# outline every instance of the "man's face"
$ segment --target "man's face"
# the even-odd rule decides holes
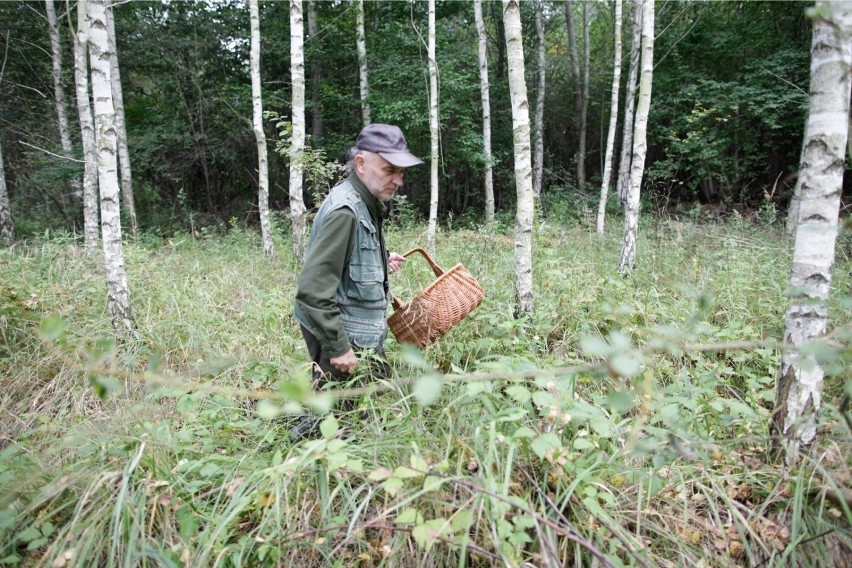
[[[373,196],[382,202],[390,201],[403,183],[404,168],[394,166],[377,154],[370,152],[359,152],[355,157],[356,174]]]

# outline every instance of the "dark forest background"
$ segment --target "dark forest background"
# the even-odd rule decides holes
[[[751,212],[767,207],[782,212],[792,191],[806,113],[811,32],[805,2],[658,2],[654,78],[643,206],[665,214]],[[137,210],[141,230],[165,234],[194,227],[257,222],[256,144],[251,128],[251,90],[249,72],[249,13],[244,1],[166,2],[132,1],[117,5],[115,16]],[[83,213],[71,198],[69,178],[83,167],[44,152],[61,153],[53,95],[48,29],[42,2],[0,2],[0,33],[6,52],[0,100],[0,134],[13,213],[22,236],[52,230],[81,230]],[[563,2],[544,2],[547,43],[543,213],[558,217],[578,217],[596,206],[609,116],[613,50],[612,5],[596,1],[591,8],[590,47],[590,95],[585,187],[579,187],[574,176],[579,122],[575,109]],[[440,215],[442,222],[481,222],[484,206],[480,92],[473,7],[470,2],[446,1],[437,4],[437,50],[440,75]],[[373,121],[400,124],[414,153],[429,159],[428,76],[426,56],[427,2],[366,2],[366,29]],[[310,146],[324,152],[328,160],[342,161],[361,126],[355,34],[355,5],[345,1],[316,2],[318,34],[306,37],[307,122]],[[488,32],[495,190],[498,213],[512,214],[514,205],[511,117],[500,2],[483,3]],[[286,120],[290,114],[289,2],[261,2],[263,106]],[[270,152],[270,204],[286,224],[288,173],[286,158]],[[420,215],[428,212],[429,170],[424,166],[408,173],[404,207]],[[527,81],[531,110],[536,98],[533,3],[523,3]],[[73,119],[73,69],[67,5],[59,3],[68,113]],[[630,46],[629,18],[624,24],[624,81]],[[272,120],[266,130],[271,148],[278,135]],[[309,206],[321,187],[305,187]]]

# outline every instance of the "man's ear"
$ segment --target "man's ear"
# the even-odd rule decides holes
[[[354,159],[355,169],[359,172],[363,172],[366,160],[364,155],[359,153],[355,155]]]

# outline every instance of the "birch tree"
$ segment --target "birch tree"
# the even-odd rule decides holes
[[[480,86],[483,115],[483,151],[485,163],[484,182],[486,217],[486,226],[490,230],[494,223],[495,209],[493,185],[493,172],[491,148],[491,119],[489,85],[489,76],[487,56],[487,37],[482,12],[481,0],[474,0],[474,10],[478,39],[478,53],[480,76]]]
[[[317,57],[313,57],[310,65],[311,73],[311,134],[315,140],[322,137],[324,129],[321,98],[322,80],[322,66]],[[308,41],[314,41],[318,34],[317,20],[315,0],[308,0],[308,6],[307,17]]]
[[[304,153],[305,137],[305,103],[304,50],[303,9],[301,0],[290,0],[290,44],[291,66],[292,100],[291,104],[292,128],[291,143],[289,153],[290,162],[289,171],[289,195],[294,256],[299,263],[303,261],[306,245],[306,211],[303,198]]]
[[[427,249],[431,255],[435,255],[435,247],[439,193],[438,174],[439,148],[438,97],[438,74],[436,57],[435,24],[435,0],[429,0],[428,7],[428,54],[429,76],[429,115],[431,150],[430,175],[430,208],[427,235]]]
[[[365,34],[364,0],[356,0],[357,4],[357,14],[356,18],[357,22],[356,39],[359,68],[360,90],[360,95],[362,111],[362,118],[363,126],[367,126],[371,124],[371,110],[369,102],[369,85],[367,61]]]
[[[115,32],[113,11],[115,6],[115,0],[110,0],[106,13],[108,34],[110,50],[111,86],[115,111],[115,124],[117,133],[118,155],[121,179],[120,185],[123,202],[131,227],[131,234],[136,238],[138,231],[138,225],[135,207],[135,202],[132,185],[132,175],[129,154],[120,72],[118,60],[116,36]]]
[[[575,100],[575,111],[580,122],[578,136],[578,147],[576,155],[576,174],[578,187],[583,187],[585,183],[585,117],[583,111],[583,91],[580,70],[580,62],[581,56],[578,50],[574,20],[573,7],[574,0],[565,0],[565,8],[566,24],[569,42],[569,57],[571,65],[571,74]]]
[[[252,88],[253,127],[258,153],[258,204],[264,254],[269,257],[274,254],[268,202],[269,198],[268,165],[267,146],[263,123],[263,113],[260,68],[260,34],[258,0],[250,0],[249,4],[250,12],[250,69]]]
[[[809,115],[805,131],[801,165],[797,183],[800,189],[800,209],[797,221],[790,284],[793,300],[786,313],[785,342],[799,348],[823,336],[826,330],[827,316],[826,302],[829,294],[834,260],[848,133],[852,63],[852,1],[817,1],[813,14],[813,34],[811,54],[811,76],[809,93]],[[788,350],[782,357],[782,364],[776,386],[776,400],[770,430],[773,455],[784,457],[788,465],[797,462],[799,448],[814,441],[824,379],[824,371],[811,354]]]
[[[519,0],[503,0],[503,19],[505,32],[508,67],[509,86],[512,111],[514,158],[514,170],[517,199],[514,245],[516,288],[516,317],[530,318],[533,311],[532,231],[534,211],[534,196],[532,186],[530,128],[528,103],[525,79],[524,58]]]
[[[98,167],[98,177],[100,193],[102,238],[107,285],[108,308],[112,316],[113,325],[117,332],[122,328],[136,338],[136,326],[132,315],[130,292],[125,267],[120,216],[117,153],[117,135],[115,125],[115,111],[113,106],[107,17],[105,0],[87,0],[87,5],[89,24],[89,50],[91,70],[91,80],[94,103]]]
[[[537,95],[534,123],[534,142],[532,179],[535,199],[540,201],[542,186],[544,137],[543,133],[546,78],[545,67],[546,60],[545,55],[545,37],[542,19],[542,0],[538,0],[535,7],[536,48],[537,60]]]
[[[618,271],[623,274],[635,270],[640,197],[640,192],[647,149],[647,124],[651,101],[653,70],[654,40],[654,0],[642,0],[641,75],[634,127],[630,177],[630,183],[624,203],[624,229],[621,254]]]
[[[51,49],[52,71],[54,90],[54,100],[57,116],[61,147],[65,157],[70,158],[73,154],[73,148],[70,136],[69,123],[66,109],[65,92],[62,79],[62,54],[58,24],[55,11],[55,5],[53,0],[45,0],[46,14],[48,22]],[[74,195],[78,200],[81,196],[80,192],[81,188],[79,180],[74,179],[71,183]]]
[[[615,0],[614,33],[614,59],[613,78],[611,92],[610,116],[604,162],[604,168],[596,224],[596,232],[601,235],[604,233],[605,213],[612,168],[612,164],[619,105],[619,93],[621,70],[621,54],[622,44],[621,40],[622,0]]]
[[[85,2],[79,1],[77,5],[77,15],[76,32],[74,36],[74,66],[76,105],[81,134],[84,166],[83,181],[83,200],[84,242],[87,247],[95,247],[98,242],[99,221],[97,188],[97,154],[91,105],[89,96],[88,59],[87,53],[88,45],[88,20]],[[70,18],[70,0],[67,4]]]
[[[15,228],[10,206],[6,182],[2,151],[2,146],[0,143],[0,236],[5,247],[9,247],[14,243],[15,237]]]
[[[632,4],[633,10],[632,39],[628,78],[626,84],[625,108],[622,141],[617,182],[617,192],[619,200],[623,206],[629,188],[631,163],[636,93],[638,86],[638,73],[641,50],[642,14],[641,6],[634,1]]]

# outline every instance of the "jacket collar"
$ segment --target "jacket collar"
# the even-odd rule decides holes
[[[357,175],[353,173],[348,177],[351,183],[365,204],[372,217],[377,220],[384,220],[388,215],[388,206],[377,199],[370,192]]]

